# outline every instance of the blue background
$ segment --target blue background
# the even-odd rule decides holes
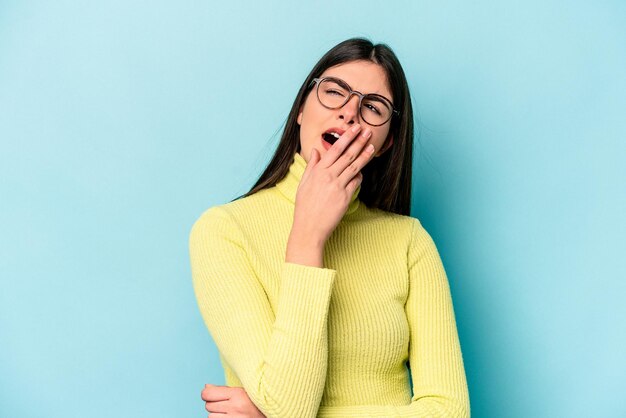
[[[626,82],[626,2],[611,1],[405,1],[283,2],[123,1],[4,1],[0,3],[0,271],[0,417],[206,417],[199,394],[205,382],[224,383],[216,349],[201,319],[192,290],[187,240],[192,223],[208,207],[228,201],[250,189],[274,150],[281,125],[306,74],[325,51],[348,37],[363,36],[392,45],[407,72],[419,124],[415,157],[413,211],[436,241],[450,280],[468,379],[473,417],[626,417],[626,309],[625,229]]]

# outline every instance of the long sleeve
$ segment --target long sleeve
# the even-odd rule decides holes
[[[279,300],[274,311],[251,263],[245,238],[226,210],[214,206],[204,213],[192,227],[189,241],[192,274],[194,289],[202,316],[223,358],[236,374],[250,398],[267,417],[316,417],[325,385],[328,356],[327,321],[329,304],[336,274],[336,270],[307,266],[285,262],[281,265]]]
[[[431,237],[416,218],[413,225],[412,239],[407,255],[409,279],[409,292],[405,308],[410,331],[409,358],[414,393],[410,405],[398,406],[351,406],[322,408],[319,417],[325,418],[330,417],[356,418],[369,417],[434,417],[465,418],[470,416],[469,396],[464,367],[449,285],[443,265],[436,247]]]

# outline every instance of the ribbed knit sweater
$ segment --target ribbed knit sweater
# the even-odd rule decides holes
[[[360,187],[355,191],[346,213],[325,245],[322,268],[285,262],[285,254],[293,220],[296,191],[306,165],[304,158],[297,152],[287,175],[275,186],[238,200],[207,209],[195,222],[190,232],[190,255],[194,289],[202,316],[219,351],[227,385],[243,387],[254,404],[268,417],[302,418],[399,417],[469,417],[469,396],[449,285],[445,271],[433,240],[417,219],[367,207],[358,198]]]

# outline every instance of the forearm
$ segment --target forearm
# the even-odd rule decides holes
[[[244,383],[251,391],[251,398],[267,417],[315,417],[323,391],[326,375],[328,355],[327,326],[327,314],[332,282],[322,275],[306,276],[312,269],[307,266],[288,263],[284,268],[290,273],[283,278],[272,334],[260,367],[254,379]],[[305,280],[317,281],[303,286]]]
[[[276,305],[271,306],[266,292],[245,250],[245,239],[222,210],[214,210],[206,214],[192,229],[190,247],[194,288],[202,316],[223,358],[237,376],[253,401],[268,417],[315,417],[323,392],[326,375],[328,350],[327,341],[327,316],[336,271],[288,262],[284,262],[277,273],[280,289]]]
[[[237,289],[214,292],[210,299],[201,298],[200,309],[216,344],[226,362],[231,366],[255,405],[268,417],[315,417],[323,392],[326,376],[328,353],[327,328],[327,313],[334,277],[334,271],[289,263],[285,263],[282,272],[282,283],[274,320],[268,315],[259,326],[248,324],[246,318],[250,316],[260,319],[260,309],[254,306],[254,301],[247,298],[241,305],[233,306],[233,300],[227,293],[241,293],[242,289]]]

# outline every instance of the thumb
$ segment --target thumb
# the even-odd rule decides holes
[[[313,165],[317,164],[320,161],[321,157],[319,151],[315,148],[313,148],[311,152],[311,155],[310,162],[313,162]]]
[[[310,172],[313,168],[319,161],[320,157],[319,153],[317,149],[313,148],[311,151],[308,163],[303,174],[302,180],[304,180],[308,177]]]

